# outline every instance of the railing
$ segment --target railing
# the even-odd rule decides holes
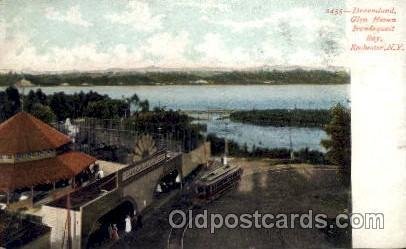
[[[154,166],[158,164],[166,159],[166,153],[165,151],[161,151],[157,153],[146,159],[139,162],[138,162],[132,166],[130,166],[121,172],[121,181],[125,181],[134,176],[145,171]]]
[[[130,152],[131,153],[141,137],[147,134],[152,137],[158,150],[165,148],[172,151],[188,151],[192,150],[198,145],[200,141],[197,134],[192,135],[185,131],[177,129],[177,124],[165,124],[167,130],[161,133],[162,129],[160,129],[163,124],[155,123],[144,124],[144,126],[148,126],[148,130],[142,130],[137,125],[118,119],[110,119],[106,120],[102,119],[87,118],[72,120],[72,124],[76,130],[74,149],[80,151],[87,153],[104,160],[122,163],[129,163],[129,159],[126,155]],[[63,122],[53,124],[54,127],[67,135],[69,131]],[[173,126],[173,130],[169,127],[167,126]]]
[[[88,202],[89,202],[105,193],[113,191],[117,188],[117,173],[113,173],[99,180],[93,182],[85,186],[75,190],[70,193],[70,200],[72,209],[77,209],[81,206]],[[48,205],[63,208],[67,208],[67,203],[66,196],[58,199],[48,204]]]

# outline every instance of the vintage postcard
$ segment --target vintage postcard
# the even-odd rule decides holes
[[[186,249],[235,248],[241,249],[291,248],[406,248],[406,132],[406,109],[404,21],[406,7],[404,1],[306,0],[172,0],[0,0],[0,248],[103,248]]]

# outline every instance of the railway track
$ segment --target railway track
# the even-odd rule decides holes
[[[170,249],[183,249],[183,238],[188,226],[187,227],[187,223],[184,227],[180,228],[171,228],[168,238],[167,248]]]

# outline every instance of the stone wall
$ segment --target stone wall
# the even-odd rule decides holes
[[[60,249],[62,244],[65,244],[63,248],[67,248],[66,244],[67,240],[67,229],[66,231],[67,223],[67,211],[66,209],[48,206],[43,206],[42,210],[45,215],[43,217],[42,222],[51,228],[51,233],[50,240],[51,248],[56,248]],[[70,210],[71,223],[72,248],[75,249],[80,249],[81,233],[81,215],[79,211]],[[65,238],[65,241],[62,240]]]
[[[211,142],[206,142],[194,150],[188,153],[184,153],[182,156],[182,169],[183,175],[184,177],[191,173],[192,171],[198,167],[198,165],[207,163],[208,160],[211,154],[210,143]]]
[[[82,225],[81,227],[82,231],[82,235],[81,240],[82,248],[85,248],[87,241],[88,237],[92,231],[98,219],[111,210],[117,207],[121,203],[122,199],[122,194],[120,189],[116,189],[116,190],[101,196],[86,205],[80,208],[82,217]]]
[[[163,163],[162,163],[152,170],[146,173],[141,176],[137,177],[129,184],[123,187],[123,197],[128,196],[135,200],[137,208],[137,212],[143,212],[154,200],[154,193],[157,185],[163,176],[176,169],[182,174],[181,170],[181,166],[182,160],[180,155],[176,157]]]

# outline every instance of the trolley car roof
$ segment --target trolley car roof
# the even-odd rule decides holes
[[[200,181],[205,182],[205,183],[213,181],[218,178],[229,173],[234,172],[240,168],[238,166],[226,165],[227,166],[222,166],[214,170],[207,173],[200,178]]]

